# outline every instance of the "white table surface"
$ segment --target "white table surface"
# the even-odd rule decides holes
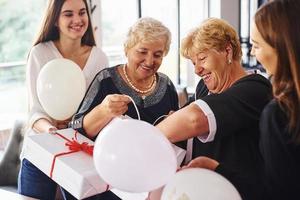
[[[149,193],[133,193],[125,192],[115,189],[111,189],[111,191],[123,200],[145,200],[147,198],[148,194]]]
[[[37,200],[34,198],[28,197],[12,192],[6,190],[0,189],[0,198],[4,200]]]

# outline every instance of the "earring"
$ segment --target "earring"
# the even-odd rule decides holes
[[[229,58],[227,63],[230,64],[232,63],[232,60],[230,59]]]

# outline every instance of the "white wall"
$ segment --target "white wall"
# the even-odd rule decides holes
[[[222,0],[220,1],[221,5],[221,18],[227,21],[234,27],[237,32],[239,32],[240,20],[239,12],[240,6],[240,0]]]

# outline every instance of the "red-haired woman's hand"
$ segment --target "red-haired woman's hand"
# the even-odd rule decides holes
[[[208,157],[203,156],[199,156],[201,157],[198,157],[190,161],[187,166],[184,166],[183,169],[186,168],[195,168],[199,167],[200,168],[204,168],[212,170],[215,170],[219,164],[219,162],[215,160]]]

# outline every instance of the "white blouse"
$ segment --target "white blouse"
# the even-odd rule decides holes
[[[29,115],[29,126],[31,129],[33,125],[38,119],[44,118],[54,123],[55,125],[55,120],[48,116],[42,107],[38,99],[36,85],[38,75],[41,69],[45,64],[51,60],[58,58],[63,58],[63,57],[58,50],[52,41],[41,43],[32,48],[29,55],[27,64],[26,77],[27,85],[28,89],[29,105],[30,110]],[[85,77],[86,81],[86,85],[88,89],[88,87],[97,73],[108,66],[108,60],[106,56],[102,50],[96,47],[93,47],[86,63],[83,69],[83,73]]]

